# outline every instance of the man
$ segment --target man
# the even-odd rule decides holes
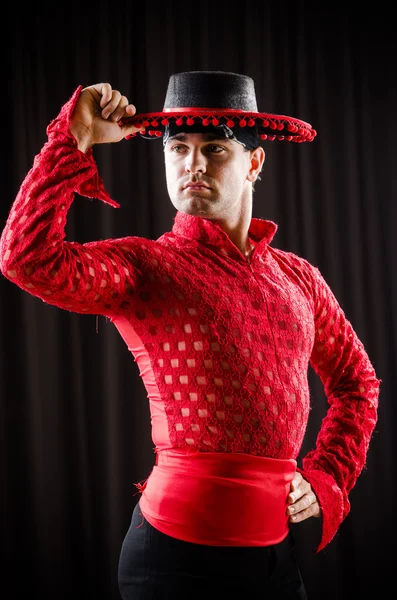
[[[180,598],[190,591],[203,592],[207,598],[230,597],[307,598],[295,556],[289,523],[321,517],[322,535],[317,551],[325,548],[350,510],[348,496],[365,464],[370,438],[376,423],[380,383],[363,346],[319,270],[303,258],[270,246],[277,228],[274,222],[251,218],[253,189],[266,157],[260,141],[311,142],[317,134],[310,124],[295,118],[258,112],[253,80],[243,74],[197,71],[171,75],[163,111],[137,115],[133,104],[107,82],[78,89],[47,129],[48,139],[21,186],[0,239],[1,270],[6,277],[31,294],[62,309],[107,316],[117,328],[137,362],[149,396],[156,463],[144,485],[138,485],[141,496],[122,547],[119,566],[119,582],[122,598]],[[97,171],[92,149],[96,144],[117,142],[137,136],[163,140],[167,188],[176,213],[173,229],[154,241],[133,236],[81,244],[64,241],[66,216],[76,192],[118,206],[109,196]],[[303,442],[310,406],[307,373],[310,363],[322,380],[330,407],[318,434],[316,448],[309,452],[299,468],[296,460]]]

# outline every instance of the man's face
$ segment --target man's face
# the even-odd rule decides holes
[[[252,163],[252,154],[264,152],[261,148],[254,151],[249,151],[236,141],[218,137],[211,133],[180,133],[168,139],[164,148],[167,188],[172,203],[178,211],[211,219],[224,219],[242,209],[243,202],[247,200],[251,201]]]

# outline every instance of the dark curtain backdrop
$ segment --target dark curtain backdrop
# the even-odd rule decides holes
[[[367,13],[363,5],[350,9],[302,2],[243,2],[235,9],[227,3],[201,1],[197,3],[97,2],[90,6],[57,3],[44,9],[9,5],[9,17],[3,21],[3,167],[0,223],[3,227],[18,188],[46,138],[46,127],[78,86],[107,81],[127,95],[141,112],[161,110],[170,73],[198,69],[238,71],[254,77],[259,110],[296,116],[313,124],[319,135],[312,144],[265,143],[266,163],[254,197],[254,216],[274,220],[280,226],[272,245],[298,253],[320,268],[366,348],[382,383],[378,421],[365,468],[350,496],[352,509],[333,541],[319,554],[314,553],[319,533],[316,519],[294,526],[298,555],[310,600],[380,597],[380,587],[394,584],[396,525],[396,305],[397,301],[396,202],[396,37],[391,16],[378,5],[369,7],[377,14]],[[138,497],[133,484],[146,478],[154,462],[147,397],[134,360],[113,325],[104,318],[65,312],[29,295],[1,277],[0,350],[1,443],[3,518],[2,598],[12,600],[36,596],[43,600],[118,600],[117,569],[119,551]],[[132,235],[156,238],[173,226],[174,209],[166,193],[161,142],[138,139],[95,148],[95,156],[108,191],[122,206],[116,210],[96,200],[77,197],[68,215],[67,239],[81,242]],[[321,384],[311,369],[312,409],[301,456],[312,446],[328,405]]]

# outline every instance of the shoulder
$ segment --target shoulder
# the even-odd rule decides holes
[[[282,250],[278,248],[269,247],[268,248],[271,258],[277,263],[284,273],[303,283],[312,287],[314,281],[319,273],[318,268],[306,259],[290,251]]]
[[[284,251],[279,249],[269,248],[271,255],[283,271],[291,277],[312,300],[314,306],[321,310],[324,303],[336,307],[339,303],[335,294],[330,285],[324,277],[318,267],[307,259],[288,251]]]
[[[322,302],[325,298],[329,298],[334,295],[329,285],[323,276],[319,268],[314,263],[303,257],[292,252],[269,247],[269,252],[272,258],[283,272],[287,276],[297,284],[307,296],[311,298],[316,305]]]

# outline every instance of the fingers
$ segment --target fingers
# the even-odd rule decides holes
[[[318,518],[321,516],[321,512],[318,503],[313,503],[315,504],[310,505],[307,509],[301,510],[295,514],[290,515],[289,520],[294,523],[298,523],[307,519],[311,517]]]
[[[288,497],[292,503],[293,502],[302,496],[310,489],[310,485],[302,476],[299,472],[296,472],[292,481],[290,485],[291,491]]]
[[[110,98],[108,101],[103,101],[103,96],[101,103],[102,111],[101,116],[105,119],[110,119],[116,122],[124,116],[128,114],[135,114],[136,111],[134,106],[129,103],[127,97],[123,95],[117,90],[112,90]],[[126,111],[127,105],[129,108],[127,113]],[[108,96],[106,93],[106,100]]]
[[[296,471],[292,481],[291,482],[291,491],[293,491],[297,490],[303,481],[303,478],[300,472]]]
[[[109,83],[101,83],[90,86],[99,96],[99,105],[101,109],[101,115],[103,119],[110,120],[116,122],[120,121],[124,117],[130,117],[134,116],[136,112],[136,108],[133,104],[129,103],[128,98],[117,90],[115,91]]]
[[[316,496],[311,487],[310,483],[305,480],[300,473],[297,472],[294,477],[291,483],[291,491],[288,496],[287,501],[289,505],[287,509],[287,513],[290,517],[290,521],[295,522],[299,522],[311,517],[321,517],[321,510]]]
[[[123,118],[132,117],[136,114],[136,107],[128,101],[127,97],[116,90],[112,90],[110,84],[104,84],[102,87],[103,95],[101,101],[102,112],[101,113],[102,118],[116,122],[118,122],[126,134],[132,134],[138,131],[144,132],[145,128],[142,126],[137,124],[123,123]]]
[[[108,83],[102,83],[104,84],[99,84],[100,89],[98,90],[101,96],[100,104],[101,108],[103,108],[111,101],[112,97],[112,88],[110,84]]]
[[[287,510],[287,514],[291,515],[291,521],[299,521],[307,518],[311,516],[317,516],[319,512],[319,506],[315,494],[311,491],[302,496],[300,499],[290,504]]]

